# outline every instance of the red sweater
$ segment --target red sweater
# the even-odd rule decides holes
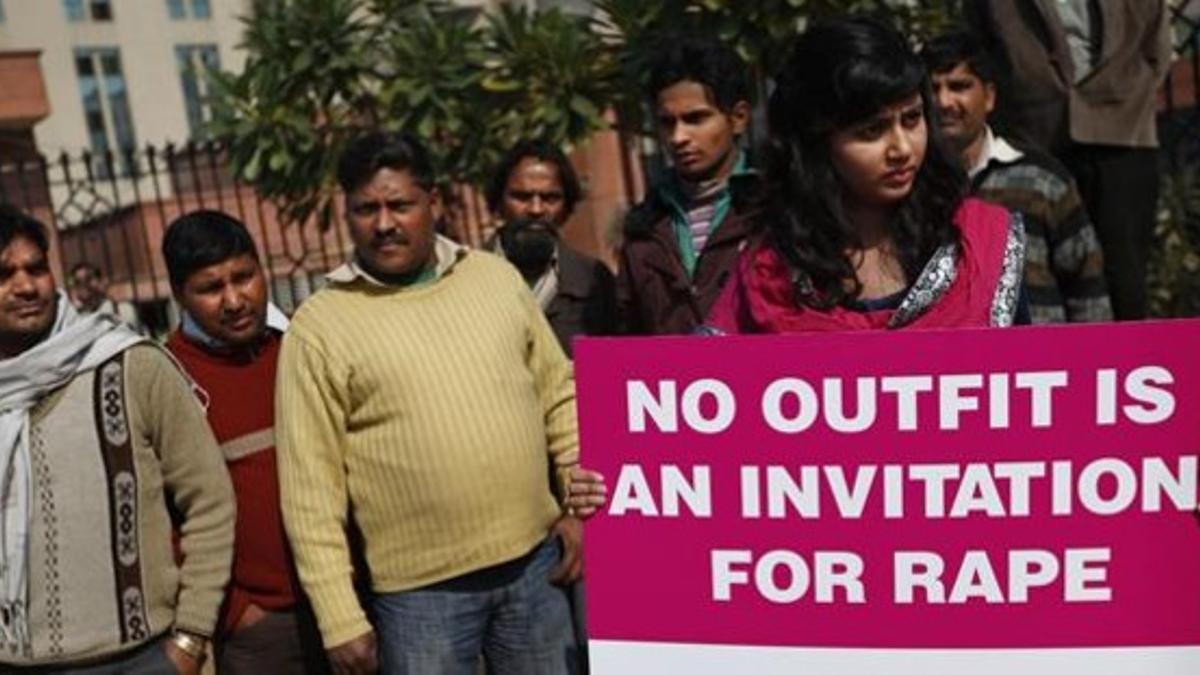
[[[276,367],[281,340],[278,333],[271,331],[258,348],[230,353],[219,353],[197,344],[176,331],[169,338],[167,346],[208,396],[208,420],[225,456],[236,497],[237,511],[234,558],[230,588],[218,630],[225,633],[236,625],[250,603],[268,611],[284,610],[294,606],[301,595],[294,565],[282,522],[274,436],[274,396]]]

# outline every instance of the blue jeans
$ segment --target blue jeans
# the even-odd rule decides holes
[[[82,666],[63,665],[18,667],[0,665],[0,673],[7,675],[178,675],[178,670],[166,655],[164,638],[157,638],[128,652],[116,655],[99,663]]]
[[[448,589],[436,586],[376,596],[373,603],[382,675],[476,675],[481,653],[493,675],[571,675],[578,672],[578,654],[567,591],[550,583],[549,574],[560,558],[560,545],[555,537],[540,544],[516,578],[495,587],[478,590]]]

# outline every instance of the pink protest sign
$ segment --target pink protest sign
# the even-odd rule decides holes
[[[586,551],[589,628],[596,672],[655,672],[678,666],[697,672],[874,672],[994,672],[1195,673],[1200,666],[1200,524],[1195,517],[1200,448],[1200,321],[1095,326],[793,336],[580,340],[576,349],[583,459],[607,477],[610,503],[589,525]]]

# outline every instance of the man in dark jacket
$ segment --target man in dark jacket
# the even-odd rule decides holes
[[[716,41],[683,40],[668,44],[652,63],[648,94],[654,106],[661,142],[672,163],[672,170],[654,186],[646,200],[633,209],[626,220],[617,281],[618,318],[621,332],[628,334],[689,334],[701,325],[728,277],[740,252],[755,228],[754,196],[759,179],[748,169],[739,142],[751,119],[750,85],[745,64],[732,49]]]
[[[614,278],[603,263],[560,241],[559,232],[572,213],[581,193],[578,179],[568,160],[558,147],[544,141],[526,140],[518,143],[508,152],[495,172],[486,193],[489,207],[503,222],[489,248],[514,264],[529,284],[566,354],[572,356],[572,339],[577,335],[604,335],[613,333],[615,320]]]

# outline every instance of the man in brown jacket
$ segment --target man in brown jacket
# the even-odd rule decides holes
[[[649,97],[653,102],[662,144],[673,163],[672,170],[627,217],[619,260],[617,295],[619,330],[627,334],[686,334],[695,331],[703,322],[755,225],[753,198],[759,178],[748,169],[738,142],[750,122],[750,88],[745,65],[732,49],[714,41],[682,41],[667,45],[652,65]]]
[[[1170,66],[1171,51],[1166,0],[968,0],[964,7],[968,21],[1004,65],[1009,80],[1000,98],[997,123],[1006,134],[1041,145],[1067,164],[1074,175],[1098,233],[1105,257],[1106,275],[1116,318],[1135,319],[1146,316],[1145,275],[1155,218],[1158,189],[1156,114],[1156,93]]]
[[[560,148],[548,141],[531,139],[517,142],[502,159],[494,172],[485,194],[489,208],[502,222],[494,237],[485,247],[507,259],[519,270],[534,293],[568,358],[572,357],[572,341],[578,335],[608,335],[614,331],[614,276],[601,261],[575,249],[559,237],[582,194],[581,186],[572,166]]]

